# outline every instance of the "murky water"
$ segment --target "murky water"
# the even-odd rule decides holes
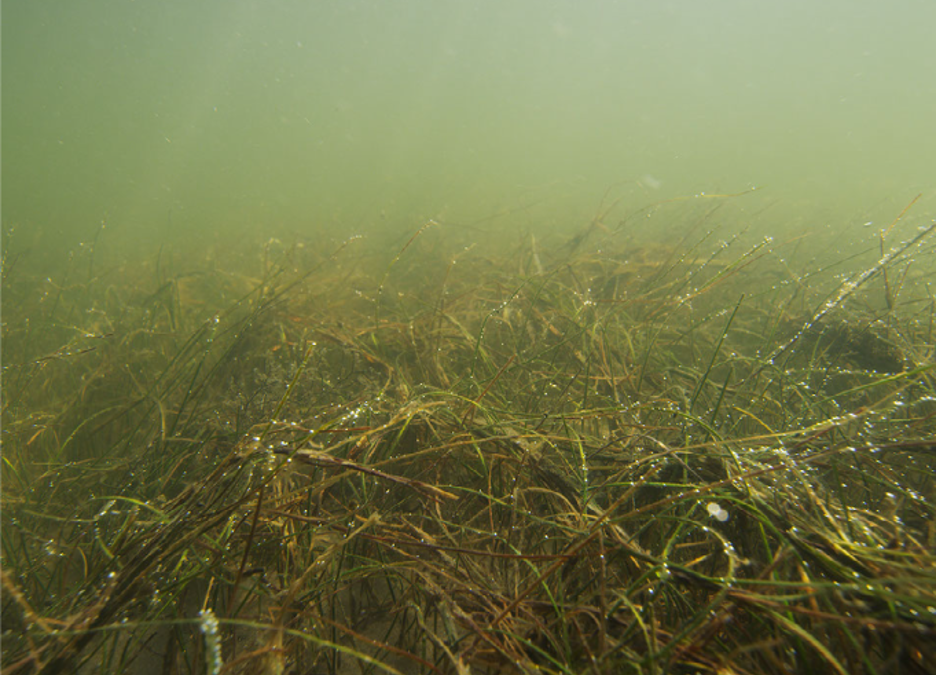
[[[5,3],[3,18],[3,666],[26,672],[446,672],[768,672],[923,671],[933,660],[936,547],[933,362],[936,307],[936,102],[933,3],[811,2],[182,2]]]
[[[466,227],[510,211],[502,225],[548,231],[578,228],[592,218],[610,188],[629,211],[671,197],[761,189],[749,207],[766,235],[789,228],[826,229],[854,238],[866,222],[887,221],[922,191],[918,213],[933,213],[936,95],[930,28],[936,21],[933,3],[811,2],[756,3],[494,2],[167,2],[157,3],[10,3],[3,8],[3,224],[39,232],[37,244],[65,255],[93,237],[103,219],[118,250],[138,253],[159,244],[183,245],[196,232],[253,237],[326,229],[339,237],[382,229],[400,233],[418,228],[427,217]]]

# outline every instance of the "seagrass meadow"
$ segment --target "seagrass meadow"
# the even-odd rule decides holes
[[[181,250],[155,249],[132,264],[108,265],[84,246],[51,278],[30,273],[30,252],[9,233],[4,259],[2,571],[3,673],[330,673],[718,673],[931,673],[936,662],[936,509],[935,224],[911,206],[837,258],[821,255],[809,234],[771,240],[749,236],[736,210],[743,195],[674,200],[630,213],[619,203],[604,204],[575,236],[533,236],[522,227],[466,228],[431,219],[392,237],[270,239]]]

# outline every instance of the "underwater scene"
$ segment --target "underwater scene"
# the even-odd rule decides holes
[[[936,55],[931,46],[936,7],[928,2],[823,2],[482,0],[4,2],[2,10],[2,432],[0,673],[167,675],[868,674],[936,673]]]

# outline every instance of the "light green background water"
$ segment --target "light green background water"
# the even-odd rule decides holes
[[[63,251],[89,240],[106,217],[110,236],[141,240],[208,232],[275,232],[327,227],[338,236],[380,226],[412,231],[430,217],[458,225],[519,206],[531,225],[582,227],[611,187],[631,208],[680,195],[760,189],[754,198],[772,209],[773,227],[788,221],[848,227],[866,219],[894,217],[917,193],[924,192],[917,214],[932,213],[936,186],[936,3],[929,0],[725,1],[375,1],[172,0],[160,1],[4,2],[3,6],[3,219],[5,227],[29,228]]]

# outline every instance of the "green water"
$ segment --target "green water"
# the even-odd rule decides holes
[[[3,223],[26,247],[60,257],[91,241],[104,220],[111,253],[167,243],[183,246],[196,234],[261,236],[327,230],[340,237],[381,228],[410,233],[429,218],[457,227],[476,225],[497,214],[512,213],[500,225],[537,231],[580,227],[594,215],[609,189],[627,211],[671,197],[759,189],[746,206],[768,235],[789,226],[829,229],[851,238],[866,221],[889,223],[918,192],[924,194],[914,213],[925,219],[936,203],[936,98],[935,5],[929,1],[881,2],[428,2],[218,2],[5,2],[3,9]]]
[[[731,2],[202,0],[49,2],[5,2],[2,17],[3,375],[1,516],[3,672],[85,673],[222,672],[647,673],[923,672],[936,660],[936,484],[934,466],[936,215],[936,2]]]

